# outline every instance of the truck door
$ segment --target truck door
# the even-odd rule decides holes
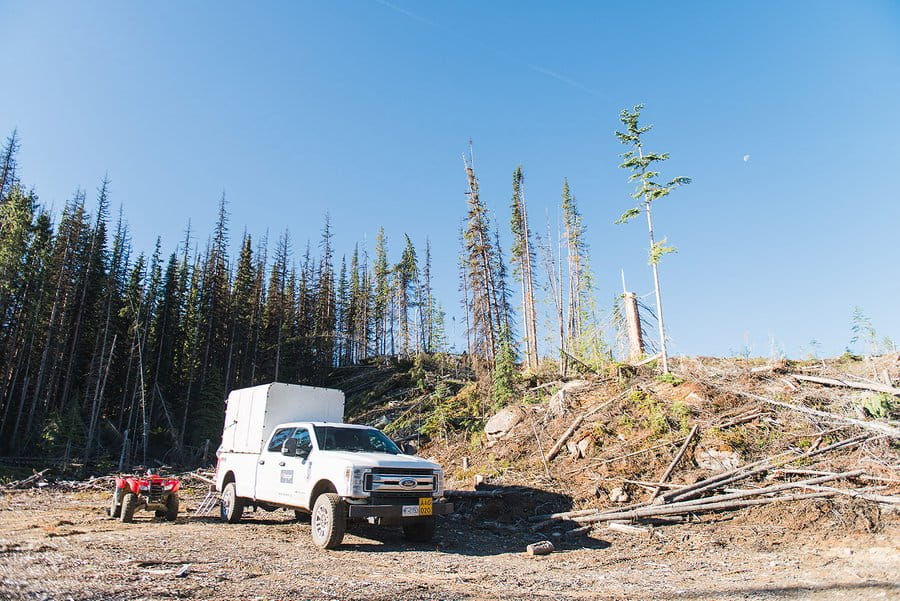
[[[262,491],[257,498],[271,502],[300,507],[308,490],[309,463],[308,458],[311,448],[310,435],[305,427],[285,429],[286,433],[279,436],[277,430],[262,457],[257,484],[257,490]],[[282,452],[286,446],[293,454],[286,455]]]
[[[292,472],[290,476],[291,482],[289,487],[290,504],[296,506],[303,506],[309,493],[310,485],[311,465],[310,456],[312,445],[309,430],[304,427],[299,427],[291,434],[291,439],[296,441],[296,456],[285,456],[285,465],[283,469]]]
[[[266,447],[259,457],[256,473],[255,490],[254,496],[258,500],[273,502],[281,502],[278,497],[282,466],[278,464],[285,462],[282,453],[283,443],[294,433],[295,427],[279,428],[273,433]]]

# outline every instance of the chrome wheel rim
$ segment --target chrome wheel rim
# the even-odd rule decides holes
[[[233,487],[228,487],[222,496],[221,510],[221,514],[223,519],[227,519],[230,509],[233,503]]]
[[[313,527],[316,534],[319,539],[323,539],[326,537],[329,519],[328,510],[324,503],[316,508],[314,515],[314,522]]]

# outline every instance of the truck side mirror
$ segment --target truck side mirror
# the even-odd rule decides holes
[[[285,440],[282,446],[282,455],[289,456],[297,456],[297,451],[298,441],[294,438],[289,438]]]
[[[402,450],[404,454],[411,455],[417,455],[418,449],[414,445],[408,442],[402,444],[401,450]]]

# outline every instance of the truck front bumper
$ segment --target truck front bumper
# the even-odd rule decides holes
[[[382,505],[360,504],[349,504],[348,518],[380,518],[390,520],[398,520],[402,518],[425,517],[418,515],[410,515],[404,514],[404,505]],[[432,504],[432,515],[444,515],[452,513],[454,509],[453,503],[435,500]]]

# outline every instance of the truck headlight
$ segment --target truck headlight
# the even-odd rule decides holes
[[[444,483],[443,472],[440,468],[434,471],[434,491],[433,495],[436,497],[440,497],[443,496],[444,488]]]
[[[366,493],[364,485],[365,481],[365,476],[369,470],[365,468],[355,467],[347,467],[345,470],[345,477],[347,482],[348,496],[355,497],[365,497]]]

